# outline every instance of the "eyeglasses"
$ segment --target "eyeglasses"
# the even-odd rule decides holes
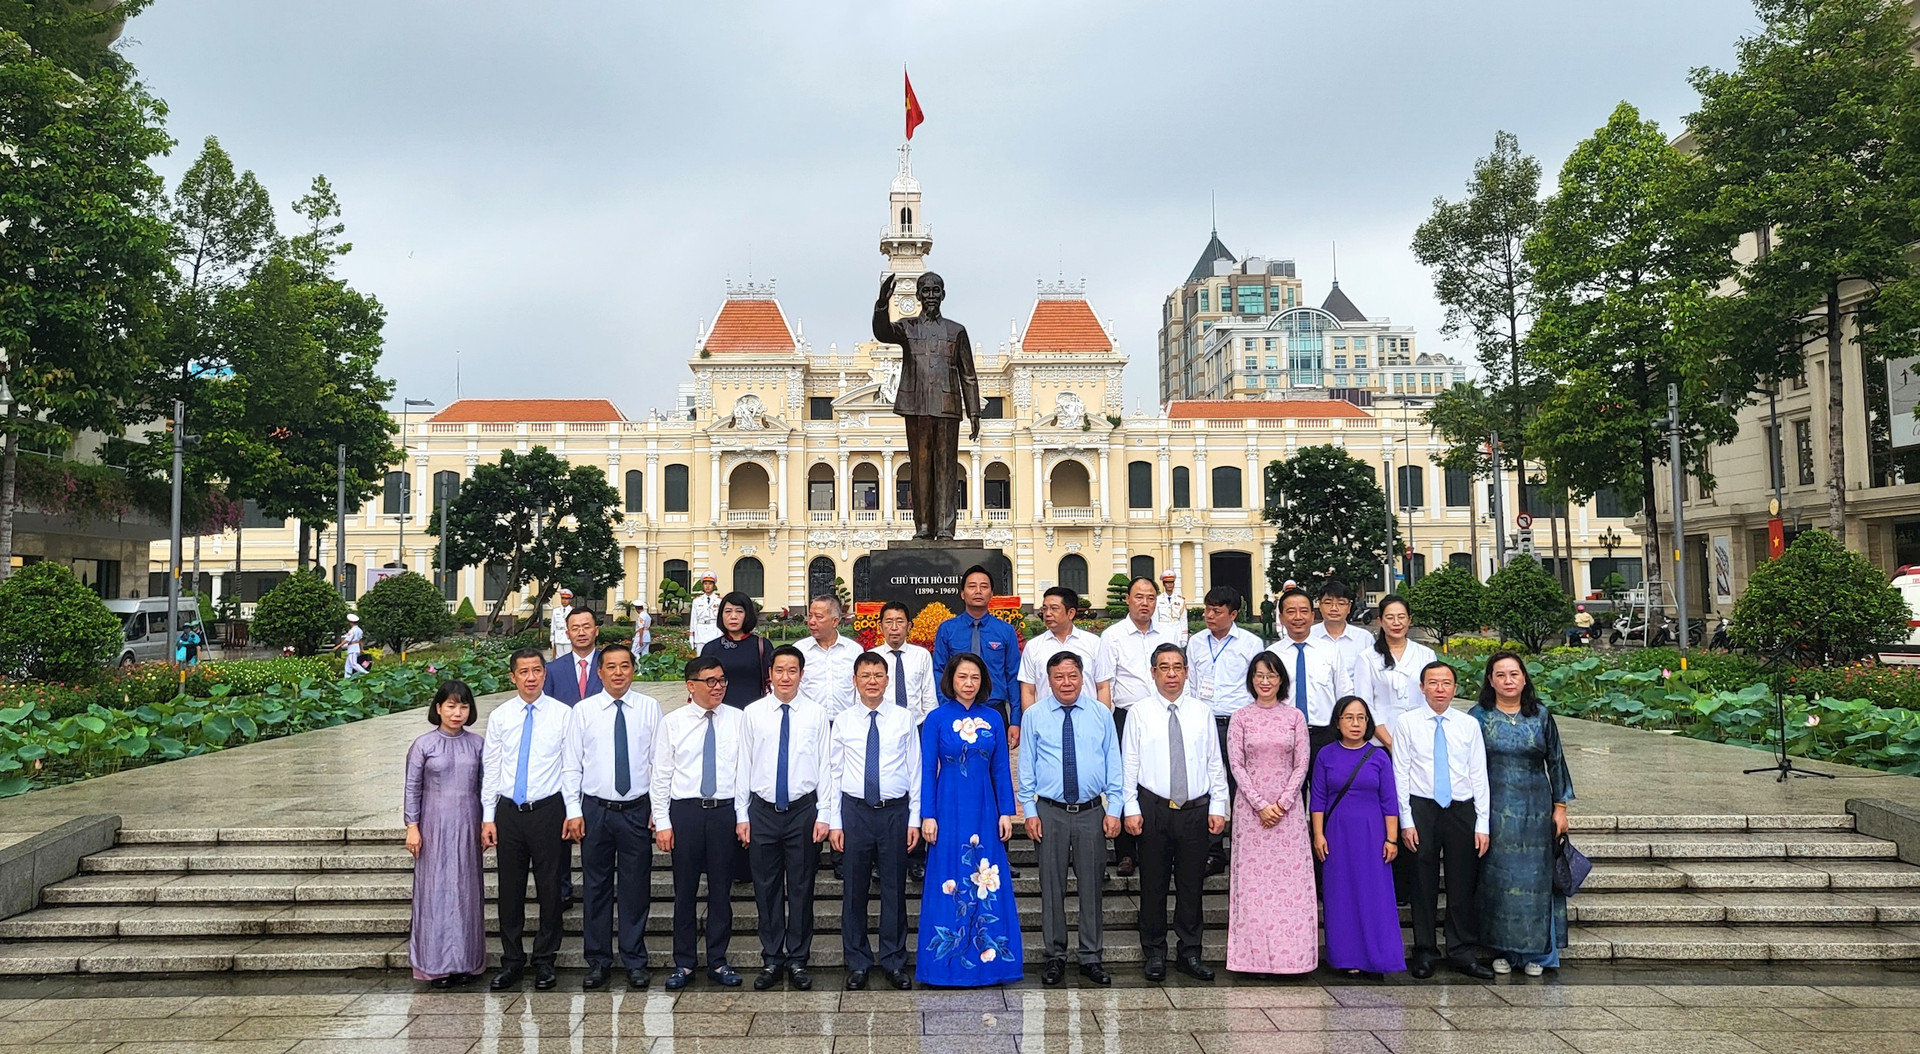
[[[717,677],[698,678],[694,679],[694,683],[698,683],[706,686],[710,688],[718,687],[726,684],[728,679],[724,676],[715,676]]]
[[[1183,663],[1159,663],[1154,666],[1154,670],[1167,671],[1184,670],[1187,666]]]

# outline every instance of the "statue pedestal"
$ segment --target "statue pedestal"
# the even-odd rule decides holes
[[[960,598],[961,578],[968,568],[980,564],[992,575],[994,595],[1012,595],[1012,563],[999,548],[988,549],[981,540],[933,540],[911,539],[893,541],[869,554],[868,595],[854,597],[856,602],[898,600],[906,604],[916,617],[927,604],[938,601],[956,614],[964,610]]]

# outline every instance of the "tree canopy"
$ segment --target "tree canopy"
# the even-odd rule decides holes
[[[1323,445],[1303,448],[1290,459],[1273,461],[1265,468],[1266,522],[1276,527],[1276,537],[1267,571],[1270,588],[1276,591],[1290,578],[1314,592],[1326,579],[1336,577],[1353,584],[1375,581],[1392,551],[1386,519],[1386,496],[1371,467],[1336,446]]]

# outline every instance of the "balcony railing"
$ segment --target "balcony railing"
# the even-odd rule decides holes
[[[837,513],[832,510],[809,510],[809,522],[814,523],[834,523],[837,519]]]
[[[771,509],[731,509],[727,511],[726,520],[731,523],[750,522],[769,522],[771,518]]]
[[[1050,510],[1052,518],[1060,520],[1089,521],[1095,519],[1095,509],[1090,506],[1067,506],[1053,505]]]
[[[852,512],[853,523],[875,523],[880,522],[880,513],[875,510],[856,510]]]
[[[990,508],[985,510],[987,522],[1010,522],[1012,511],[1011,509],[996,509]]]

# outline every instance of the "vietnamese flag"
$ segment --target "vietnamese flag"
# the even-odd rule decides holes
[[[925,118],[924,113],[918,102],[911,84],[910,78],[903,68],[903,77],[905,81],[905,122],[906,138],[910,141],[916,127],[923,122]]]

